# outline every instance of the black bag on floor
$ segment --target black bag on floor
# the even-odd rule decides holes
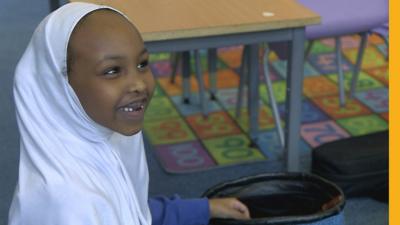
[[[381,201],[387,201],[388,197],[388,131],[384,131],[362,136],[348,138],[324,144],[314,149],[312,153],[312,172],[333,182],[342,188],[346,197],[354,197],[369,196]]]
[[[268,173],[245,177],[230,181],[224,182],[212,187],[203,194],[204,197],[212,198],[225,197],[235,197],[242,201],[250,210],[251,220],[219,219],[211,219],[211,225],[290,225],[298,224],[305,225],[342,225],[345,223],[342,209],[345,203],[344,195],[341,189],[333,183],[316,175],[301,173]]]

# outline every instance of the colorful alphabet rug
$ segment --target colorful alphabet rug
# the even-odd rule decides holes
[[[145,116],[144,133],[147,140],[162,166],[169,173],[184,173],[231,165],[264,161],[283,160],[283,151],[278,138],[264,82],[260,82],[260,93],[261,97],[259,119],[260,132],[257,145],[251,144],[248,133],[249,128],[245,97],[241,110],[241,116],[237,119],[235,112],[239,82],[239,70],[243,46],[234,46],[218,49],[217,96],[216,100],[209,100],[207,106],[209,113],[207,118],[203,118],[199,99],[197,82],[193,73],[190,82],[191,88],[190,105],[182,102],[182,78],[179,69],[174,82],[171,82],[172,67],[170,53],[151,54],[151,68],[156,78],[157,86],[152,100]],[[304,79],[300,152],[302,156],[309,155],[311,149],[324,143],[353,136],[357,136],[388,129],[388,76],[387,45],[377,36],[371,35],[365,50],[357,85],[357,90],[354,98],[347,97],[345,107],[339,107],[338,90],[333,38],[316,41],[306,61],[304,68]],[[269,73],[273,83],[273,89],[282,121],[285,120],[286,61],[279,58],[271,51],[269,63]],[[345,73],[345,88],[348,94],[353,69],[359,45],[359,36],[347,36],[342,38],[343,48],[343,69]],[[207,52],[201,51],[201,63],[203,71],[207,71]],[[209,88],[208,73],[204,72],[205,87]],[[260,80],[264,71],[260,67]]]

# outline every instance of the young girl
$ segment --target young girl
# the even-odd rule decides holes
[[[14,92],[21,143],[19,178],[9,216],[9,224],[14,225],[91,225],[98,224],[111,225],[150,225],[153,217],[153,224],[207,224],[210,217],[218,217],[244,219],[249,217],[248,208],[234,198],[218,199],[200,199],[190,200],[159,198],[148,200],[148,170],[145,155],[141,130],[143,125],[144,112],[152,96],[154,85],[154,80],[148,65],[149,54],[146,50],[139,32],[120,12],[108,7],[85,3],[70,3],[55,11],[40,23],[16,69]]]

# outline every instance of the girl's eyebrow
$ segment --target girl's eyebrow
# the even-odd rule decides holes
[[[106,55],[99,61],[112,60],[116,60],[124,58],[123,56],[117,55]]]
[[[123,59],[124,57],[120,55],[106,55],[101,59],[100,59],[99,63],[100,61],[100,63],[107,60],[116,60]],[[145,48],[144,48],[140,51],[139,56],[144,56],[142,55],[148,54],[148,50]]]
[[[101,64],[109,60],[120,60],[124,58],[123,56],[119,55],[104,55],[103,57],[96,62],[96,66],[98,66],[103,65]]]

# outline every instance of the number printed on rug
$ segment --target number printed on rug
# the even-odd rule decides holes
[[[224,165],[248,161],[264,160],[266,159],[264,155],[258,149],[250,147],[250,140],[244,135],[236,135],[234,136],[227,136],[220,138],[211,139],[205,140],[203,142],[207,149],[219,165]]]
[[[166,120],[156,121],[149,121],[145,123],[144,127],[145,133],[150,140],[151,144],[155,145],[175,143],[183,142],[193,140],[195,140],[195,137],[190,129],[185,122],[181,118],[177,117],[178,118],[170,118]]]
[[[358,136],[370,133],[381,131],[388,129],[388,125],[386,121],[378,116],[378,115],[373,114],[373,115],[364,116],[341,119],[337,120],[338,123],[347,130],[348,130],[348,132],[354,136]]]
[[[338,126],[335,122],[331,121],[325,121],[323,122],[314,123],[306,124],[301,126],[301,135],[306,142],[312,147],[315,147],[327,142],[328,142],[344,138],[349,137],[349,134],[344,130]]]
[[[354,99],[347,98],[346,100],[346,104],[342,107],[339,102],[339,98],[336,94],[331,96],[327,96],[316,98],[313,99],[313,102],[329,115],[335,119],[345,118],[354,116],[365,115],[370,114],[371,112],[368,108],[359,102],[358,100]]]
[[[381,88],[383,89],[379,89],[369,90],[364,92],[356,93],[356,97],[375,112],[379,113],[386,112],[389,110],[388,99],[388,90],[385,88]]]
[[[240,134],[241,132],[236,124],[229,116],[226,112],[220,111],[222,112],[218,112],[210,113],[206,118],[201,114],[190,116],[186,118],[189,124],[195,132],[199,137],[200,139],[204,139],[214,137],[219,137],[225,135],[229,135]]]
[[[165,169],[169,172],[177,172],[175,173],[192,171],[204,169],[215,166],[216,164],[208,154],[200,142],[196,141],[192,141],[179,144],[154,146],[157,156],[163,165]]]
[[[149,121],[159,120],[163,120],[167,118],[171,118],[178,117],[179,115],[176,109],[167,97],[154,97],[150,102],[150,104],[147,109],[145,113],[145,123]]]

